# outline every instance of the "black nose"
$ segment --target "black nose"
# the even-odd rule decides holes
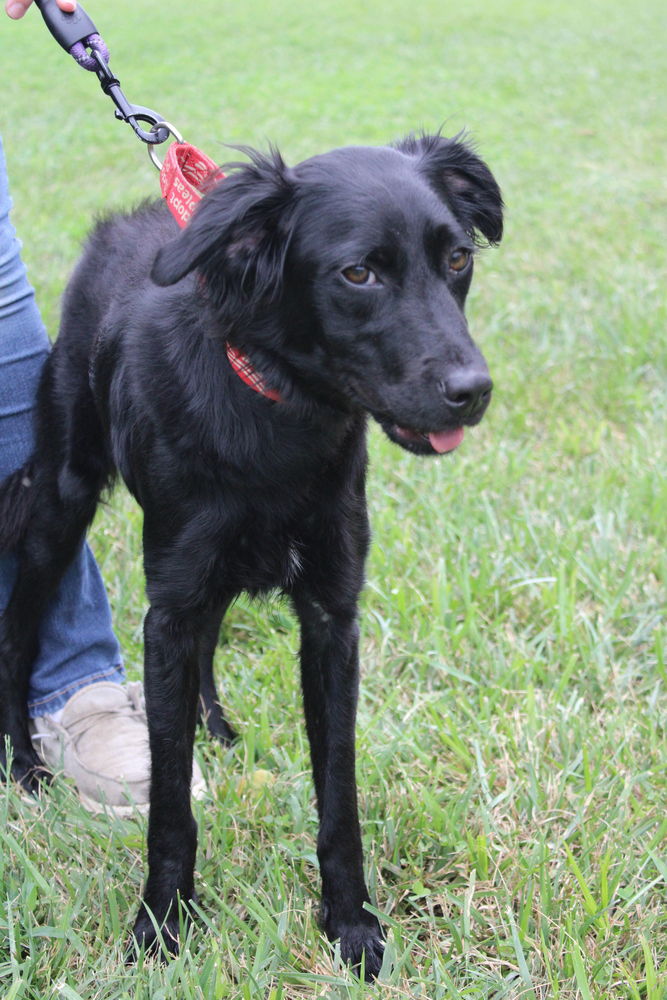
[[[448,406],[452,409],[463,419],[470,419],[476,417],[481,417],[490,400],[493,384],[488,372],[484,369],[474,368],[461,368],[449,373],[444,385],[445,397]]]

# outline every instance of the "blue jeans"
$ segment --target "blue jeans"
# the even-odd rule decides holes
[[[109,605],[98,568],[88,546],[84,544],[64,577],[41,625],[39,654],[31,676],[28,700],[29,714],[33,717],[58,711],[76,690],[98,680],[124,681],[119,646],[112,629]],[[10,203],[6,166],[0,137],[0,481],[27,460],[33,445],[33,411],[39,376],[50,346],[20,255],[20,247],[9,219]],[[0,609],[5,607],[11,594],[15,572],[15,556],[10,554],[0,556]]]

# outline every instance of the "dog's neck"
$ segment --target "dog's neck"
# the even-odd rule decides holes
[[[300,380],[296,380],[290,376],[289,380],[291,388],[289,395],[290,403],[307,407],[312,420],[313,408],[326,414],[326,423],[329,428],[340,417],[346,422],[351,414],[362,410],[342,397],[335,398],[322,387],[315,388],[311,385],[299,384]],[[252,390],[272,402],[283,404],[287,402],[285,395],[269,383],[268,379],[256,366],[247,353],[225,340],[224,347],[228,363],[237,376]],[[281,383],[285,387],[285,373],[283,369]]]

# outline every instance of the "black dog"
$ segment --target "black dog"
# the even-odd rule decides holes
[[[492,389],[487,367],[469,334],[463,312],[478,237],[497,243],[502,234],[502,202],[497,184],[485,164],[458,139],[422,136],[385,148],[341,148],[288,169],[277,154],[251,156],[206,195],[189,226],[180,234],[162,202],[98,224],[65,295],[61,334],[46,366],[39,395],[36,449],[28,464],[4,482],[0,495],[0,543],[18,552],[19,574],[0,632],[0,729],[13,743],[13,775],[29,789],[47,777],[31,747],[24,706],[41,613],[93,517],[100,494],[118,470],[144,510],[144,555],[150,609],[145,619],[145,686],[152,763],[147,882],[134,933],[151,950],[158,946],[149,910],[175,944],[179,923],[178,902],[192,899],[197,832],[188,800],[200,679],[210,726],[224,740],[233,736],[217,704],[210,666],[222,615],[239,592],[261,593],[277,588],[289,597],[300,621],[303,698],[320,822],[318,850],[322,881],[322,923],[330,939],[341,938],[341,956],[376,976],[381,964],[384,937],[377,919],[368,912],[355,784],[354,730],[358,683],[357,607],[369,537],[365,499],[366,415],[373,415],[393,441],[421,456],[451,451],[485,412]],[[252,389],[238,373],[244,366],[259,383]]]

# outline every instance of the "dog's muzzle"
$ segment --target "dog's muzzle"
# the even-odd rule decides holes
[[[418,406],[419,416],[415,416],[414,423],[405,417],[393,418],[386,415],[377,418],[388,437],[403,448],[416,454],[425,455],[444,454],[455,450],[463,440],[465,427],[477,424],[482,418],[490,402],[493,384],[487,369],[478,367],[455,369],[440,385],[441,394],[437,417],[428,418],[424,410]]]

